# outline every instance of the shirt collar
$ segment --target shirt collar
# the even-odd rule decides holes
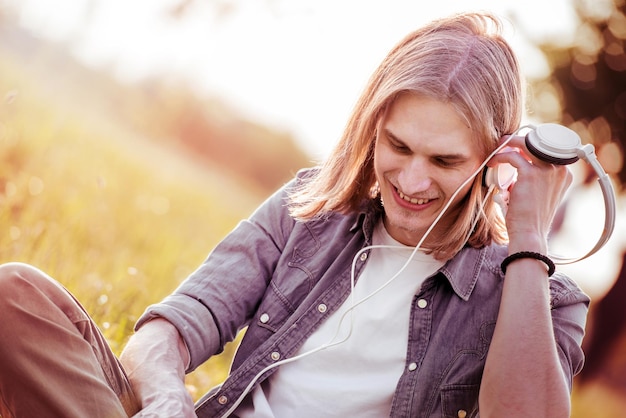
[[[383,212],[380,208],[381,206],[378,199],[368,199],[362,206],[360,211],[356,214],[355,220],[350,229],[351,232],[354,232],[360,228],[361,228],[364,235],[366,245],[371,245],[372,243],[373,232],[376,224],[382,215]]]
[[[443,266],[439,271],[447,279],[455,293],[462,299],[468,301],[484,268],[487,257],[487,253],[490,247],[474,248],[466,246]]]
[[[466,246],[447,262],[439,271],[449,282],[454,292],[462,299],[466,301],[470,298],[482,271],[485,267],[489,246],[478,249]],[[361,227],[365,237],[366,245],[371,245],[374,227],[379,218],[382,214],[382,210],[377,210],[377,206],[370,201],[370,204],[365,206],[357,214],[350,230],[354,232]]]

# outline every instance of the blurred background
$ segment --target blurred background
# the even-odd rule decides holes
[[[17,260],[34,264],[51,274],[77,295],[103,330],[115,352],[119,353],[143,309],[168,294],[201,262],[216,243],[299,168],[313,165],[325,157],[338,138],[361,88],[384,55],[402,36],[429,20],[461,11],[490,10],[505,20],[505,35],[518,53],[528,83],[526,123],[559,122],[577,131],[586,143],[593,143],[604,169],[611,174],[618,197],[618,218],[614,236],[600,252],[578,263],[561,267],[593,298],[584,348],[588,356],[585,368],[575,381],[572,417],[617,417],[626,409],[626,304],[624,200],[624,146],[626,139],[626,8],[624,0],[483,0],[422,2],[393,0],[133,0],[0,0],[0,262]],[[586,253],[601,234],[605,216],[598,184],[583,163],[572,165],[576,179],[551,237],[551,251],[574,257]],[[187,377],[194,398],[225,378],[234,345]]]

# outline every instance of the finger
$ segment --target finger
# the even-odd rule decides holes
[[[506,145],[504,149],[509,148],[514,148],[519,151],[521,155],[523,155],[526,160],[532,164],[541,166],[544,165],[551,165],[554,163],[543,158],[542,158],[529,150],[527,143],[526,136],[515,135],[513,136],[506,136],[502,137],[499,146]]]
[[[526,165],[531,164],[531,161],[525,156],[521,152],[518,148],[513,147],[509,148],[506,148],[502,151],[496,154],[488,161],[487,166],[492,167],[497,165],[506,163],[510,164],[516,168],[520,168]]]
[[[513,150],[525,156],[528,156],[529,152],[525,144],[525,136],[513,135],[506,135],[501,137],[498,143],[497,151],[498,155],[500,153],[508,152]]]
[[[501,137],[499,141],[499,145],[505,144],[505,142],[507,146],[510,146],[518,148],[525,145],[525,136],[521,135],[505,135]]]

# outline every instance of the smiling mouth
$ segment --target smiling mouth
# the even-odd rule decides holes
[[[396,189],[397,192],[399,197],[403,200],[412,204],[423,205],[433,200],[434,199],[420,198],[412,198],[406,195],[400,191]]]

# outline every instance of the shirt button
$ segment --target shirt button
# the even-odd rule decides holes
[[[417,363],[413,362],[409,364],[408,369],[410,371],[415,371],[417,368]]]
[[[320,313],[325,313],[327,310],[327,305],[326,305],[322,303],[323,304],[319,304],[317,308]]]
[[[419,299],[417,304],[419,308],[423,309],[427,307],[428,303],[427,300],[423,299]]]
[[[467,412],[466,411],[461,409],[462,410],[459,410],[457,414],[458,418],[466,418],[467,414]]]
[[[368,258],[368,254],[364,252],[364,254],[363,252],[360,256],[360,260],[362,261],[364,261]]]
[[[228,401],[228,400],[227,396],[223,395],[218,398],[218,403],[222,405],[225,405]]]
[[[281,356],[280,357],[280,353],[275,351],[276,352],[272,352],[270,356],[271,356],[271,359],[275,361],[279,360]]]
[[[260,317],[259,319],[261,323],[265,323],[264,324],[268,322],[270,318],[268,314],[267,313],[263,313]]]

